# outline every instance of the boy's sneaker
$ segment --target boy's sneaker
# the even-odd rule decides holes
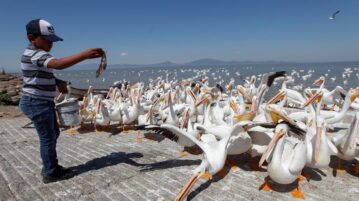
[[[59,167],[54,171],[54,173],[47,175],[43,175],[43,183],[47,184],[48,183],[54,182],[62,180],[65,180],[73,177],[74,175],[74,174],[71,169],[65,168],[61,166],[57,166]]]
[[[69,173],[73,173],[73,171],[69,168],[64,167],[60,165],[57,165],[58,168],[65,174]]]

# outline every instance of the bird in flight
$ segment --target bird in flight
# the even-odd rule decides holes
[[[338,10],[335,12],[330,16],[329,17],[330,20],[335,20],[336,19],[336,15],[341,11],[339,10]]]

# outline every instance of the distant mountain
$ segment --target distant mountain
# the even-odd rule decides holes
[[[288,63],[288,62],[278,61],[253,61],[249,60],[245,61],[226,61],[214,59],[206,58],[208,59],[201,59],[197,60],[187,63],[183,64],[183,66],[227,66],[242,65],[261,64],[265,63],[268,64],[276,63],[280,64],[284,63]],[[294,62],[290,62],[291,63],[296,63]]]
[[[189,66],[201,66],[214,65],[218,66],[216,65],[222,65],[226,63],[228,63],[228,62],[220,60],[215,59],[205,58],[206,59],[201,59],[190,62],[184,64],[182,65]]]
[[[256,64],[271,64],[296,63],[294,62],[272,61],[253,61],[249,60],[245,61],[226,61],[208,58],[203,58],[205,59],[201,59],[181,64],[177,64],[170,61],[166,61],[161,63],[149,64],[114,64],[108,65],[108,68],[116,69],[117,68],[133,68],[154,67],[182,67],[180,66],[187,67],[197,67],[201,66],[205,67],[209,66],[213,67],[224,66],[247,65]],[[93,63],[91,64],[78,65],[75,68],[79,70],[90,70],[97,69],[99,65],[98,63]]]

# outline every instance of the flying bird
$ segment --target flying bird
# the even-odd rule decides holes
[[[341,11],[339,10],[338,10],[335,12],[330,16],[329,17],[330,20],[335,20],[336,19],[336,15]]]

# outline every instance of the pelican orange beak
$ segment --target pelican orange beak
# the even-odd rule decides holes
[[[322,127],[317,127],[316,132],[316,140],[315,144],[314,151],[312,159],[312,162],[315,163],[318,161],[320,149],[321,141],[321,137],[323,129]]]
[[[164,91],[165,85],[163,84],[164,83],[160,84],[159,88],[162,88]]]
[[[280,111],[275,108],[274,108],[270,105],[268,105],[267,108],[270,112],[270,114],[272,118],[273,121],[277,123],[280,119],[281,119],[291,124],[292,125],[296,126],[296,125],[295,121],[286,114],[281,111]]]
[[[160,102],[164,100],[163,96],[161,96],[161,97],[157,99],[153,105],[151,107],[147,114],[146,118],[146,122],[148,122],[148,121],[153,114],[154,109]]]
[[[197,107],[202,104],[208,101],[209,99],[209,97],[207,96],[203,97],[202,99],[195,103],[195,107]]]
[[[244,114],[239,115],[235,115],[234,118],[236,122],[245,121],[245,120],[252,121],[254,118],[256,114],[256,112],[254,111],[249,112]]]
[[[281,100],[281,101],[283,100],[285,96],[285,92],[281,90],[276,94],[276,95],[269,100],[267,104],[274,104],[277,100]]]
[[[108,92],[106,96],[106,100],[107,99],[112,95],[113,88],[111,87]]]
[[[252,101],[252,97],[246,92],[243,86],[239,85],[238,87],[238,91],[243,95],[243,98],[244,96],[247,100]]]
[[[322,77],[320,77],[320,78],[314,81],[312,85],[319,85],[323,83],[324,82],[324,78]]]
[[[195,94],[194,93],[191,89],[187,89],[186,91],[188,95],[190,95],[195,102],[196,102],[197,99]]]
[[[193,93],[197,93],[200,88],[198,85],[199,84],[196,84],[193,89]]]
[[[90,85],[87,93],[89,94],[93,92],[93,87]]]
[[[356,119],[354,126],[352,130],[352,131],[349,141],[350,143],[349,148],[352,149],[354,147],[357,140],[354,139],[356,139],[356,135],[359,131],[359,119]]]
[[[238,115],[240,114],[240,110],[237,104],[232,100],[231,100],[229,104],[230,104],[230,108]]]
[[[227,92],[231,92],[232,91],[234,82],[232,80],[226,87]]]
[[[171,100],[171,92],[168,92],[167,96],[166,94],[166,105],[168,106]]]
[[[150,118],[153,114],[153,105],[149,110],[146,116],[146,122],[148,122]]]
[[[283,129],[278,130],[280,131],[274,133],[274,135],[272,139],[268,145],[266,150],[263,154],[259,162],[259,167],[261,167],[268,156],[268,155],[273,148],[273,147],[278,141],[282,136],[283,138],[284,133]]]
[[[193,186],[199,179],[200,177],[199,178],[199,173],[197,173],[193,175],[190,179],[185,185],[180,192],[176,197],[174,200],[176,201],[180,201],[184,200],[184,199],[187,195]]]
[[[181,122],[180,123],[179,129],[180,128],[186,128],[187,126],[187,125],[189,118],[189,113],[190,109],[187,109],[184,114]]]
[[[317,92],[317,93],[312,96],[311,97],[311,98],[307,100],[308,101],[304,103],[304,107],[306,107],[314,101],[317,100],[319,102],[321,100],[323,93],[320,91]]]
[[[82,105],[85,107],[87,107],[88,103],[88,99],[85,95],[83,98]]]
[[[309,99],[313,96],[313,93],[309,90],[305,90],[304,92],[305,96]]]
[[[185,86],[189,86],[190,85],[190,81],[186,80],[184,80],[183,82],[182,80],[182,85]]]
[[[355,90],[354,88],[354,91],[352,95],[350,97],[350,101],[353,102],[354,102],[354,101],[359,95],[359,88],[358,86]]]

